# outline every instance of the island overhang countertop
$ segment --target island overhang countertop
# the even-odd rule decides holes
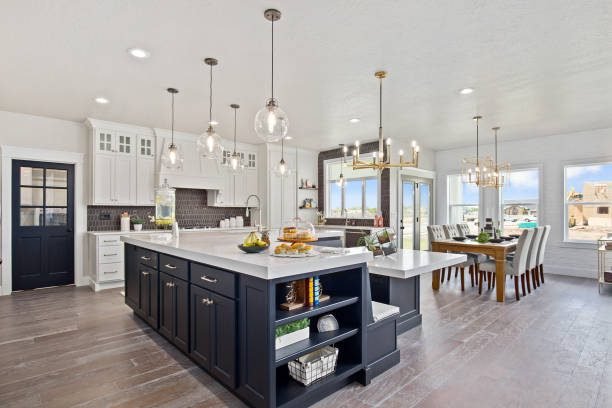
[[[242,242],[243,236],[237,233],[194,232],[190,233],[181,233],[178,239],[173,239],[168,233],[155,233],[120,237],[123,242],[155,251],[251,276],[269,280],[275,279],[351,265],[366,263],[373,259],[372,253],[365,248],[352,248],[336,249],[333,253],[323,252],[316,256],[300,258],[285,258],[270,256],[269,250],[256,254],[246,254],[237,247]]]

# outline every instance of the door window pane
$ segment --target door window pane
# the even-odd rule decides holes
[[[67,187],[67,170],[53,169],[46,169],[46,186],[51,187]]]
[[[21,167],[20,172],[20,185],[43,186],[43,179],[44,169],[40,168],[25,167]]]
[[[42,224],[43,212],[43,208],[20,208],[20,226],[41,226]]]
[[[43,206],[43,189],[36,187],[20,187],[20,202],[22,206]]]
[[[413,235],[414,231],[414,182],[403,182],[403,194],[402,192],[403,208],[402,218],[403,224],[403,248],[408,249],[414,249],[414,239]]]
[[[67,208],[45,208],[45,226],[60,226],[67,225]]]
[[[362,217],[362,180],[347,180],[345,186],[345,207],[349,218],[357,218]]]
[[[46,201],[45,206],[67,206],[67,189],[52,189],[46,188]]]
[[[423,183],[419,183],[420,203],[420,213],[419,217],[420,231],[420,250],[429,250],[429,244],[427,228],[429,224],[430,210],[430,188],[429,184]]]

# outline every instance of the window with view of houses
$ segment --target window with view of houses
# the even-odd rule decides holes
[[[521,229],[538,227],[539,191],[539,169],[523,169],[513,170],[509,173],[502,189],[503,231],[504,235],[513,234],[520,234]]]
[[[449,175],[447,178],[448,194],[448,222],[451,224],[465,223],[469,225],[472,233],[477,233],[479,230],[478,224],[479,198],[479,191],[478,187],[472,184],[462,182],[462,175]]]
[[[612,232],[612,213],[610,209],[612,205],[612,162],[586,165],[573,165],[565,167],[565,239],[571,241],[594,241]]]

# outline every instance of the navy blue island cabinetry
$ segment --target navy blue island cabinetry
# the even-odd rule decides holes
[[[125,238],[125,303],[141,318],[248,405],[255,407],[306,407],[356,380],[365,385],[369,380],[367,376],[367,336],[371,313],[367,262],[372,256],[357,249],[342,255],[321,256],[316,259],[282,259],[263,254],[248,255],[232,253],[223,259],[197,251],[197,244],[181,237],[181,245],[160,244],[140,238]],[[339,350],[335,372],[308,386],[303,385],[290,377],[287,363],[303,355],[331,344]],[[315,306],[285,311],[278,306],[285,301],[286,287],[291,281],[317,276],[330,299]],[[306,318],[310,318],[310,338],[275,351],[275,330],[277,326]],[[332,313],[339,323],[339,330],[319,333],[316,326],[319,316]]]

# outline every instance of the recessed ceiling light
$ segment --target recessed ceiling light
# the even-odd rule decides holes
[[[360,122],[360,119],[358,118],[352,118],[348,121],[351,123],[356,123]]]
[[[150,52],[144,49],[140,48],[130,48],[127,50],[130,55],[136,58],[143,59],[150,57]]]
[[[94,99],[96,103],[101,104],[108,104],[109,102],[109,100],[107,98],[103,97],[97,97]]]
[[[219,122],[215,120],[212,120],[208,122],[209,125],[214,126],[218,125],[219,123]]]
[[[474,89],[472,88],[464,88],[459,91],[459,93],[462,95],[468,95],[474,92]]]
[[[291,140],[292,138],[292,136],[287,136],[286,135],[285,140]]]

